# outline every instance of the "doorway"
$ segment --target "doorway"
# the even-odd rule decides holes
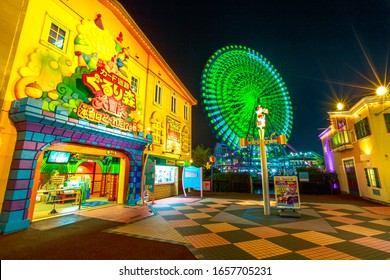
[[[344,166],[344,170],[345,170],[348,188],[350,194],[357,195],[359,196],[360,195],[359,191],[358,184],[355,167],[353,159],[343,160]]]
[[[66,147],[62,146],[53,146],[41,154],[41,163],[38,167],[34,182],[33,194],[31,200],[32,203],[30,208],[29,215],[32,221],[47,218],[54,217],[59,214],[67,214],[82,210],[91,210],[100,207],[105,207],[124,202],[125,186],[126,177],[125,175],[129,162],[127,158],[123,153],[105,149],[92,147],[84,147],[81,149],[77,145],[67,144]]]

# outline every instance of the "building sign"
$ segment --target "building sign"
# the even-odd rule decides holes
[[[300,209],[300,203],[298,183],[297,176],[274,176],[274,183],[276,202],[277,207],[279,208]]]
[[[116,156],[118,154],[117,151],[111,150],[107,150],[106,153],[107,155]]]
[[[85,103],[81,103],[77,109],[77,116],[80,118],[85,119],[92,122],[99,123],[105,125],[109,125],[115,128],[117,128],[126,131],[132,132],[136,132],[137,130],[137,123],[135,122],[129,122],[123,119],[111,116],[108,114],[101,112],[97,110],[92,106],[89,105]]]
[[[181,135],[180,130],[181,132],[181,123],[169,117],[167,117],[167,150],[170,151],[177,153],[180,153],[180,141]]]
[[[93,71],[89,74],[83,74],[83,83],[90,88],[95,95],[95,97],[92,101],[92,103],[95,108],[120,117],[127,118],[128,116],[129,110],[136,110],[136,97],[130,88],[130,84],[125,80],[113,73],[108,72],[105,68],[99,67],[97,70]]]
[[[131,91],[129,83],[125,80],[113,73],[107,72],[105,68],[99,67],[97,70],[93,71],[89,74],[83,74],[83,83],[92,91],[95,96],[91,101],[91,105],[82,102],[77,109],[77,116],[90,121],[106,125],[126,131],[135,132],[137,131],[137,123],[127,121],[130,112],[136,109],[136,95]]]

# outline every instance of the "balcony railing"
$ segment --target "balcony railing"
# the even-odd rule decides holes
[[[340,131],[331,138],[331,149],[334,150],[339,150],[352,149],[353,147],[353,139],[354,139],[352,131],[348,130],[344,130]]]

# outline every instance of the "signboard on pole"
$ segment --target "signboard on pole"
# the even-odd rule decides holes
[[[202,168],[198,168],[194,166],[185,166],[183,169],[182,182],[183,192],[186,197],[187,195],[185,189],[192,188],[192,189],[200,191],[201,195],[201,197],[203,196],[202,179]]]
[[[275,195],[277,208],[282,209],[289,209],[293,210],[296,209],[300,209],[300,199],[299,194],[298,181],[297,176],[275,176],[274,179]]]

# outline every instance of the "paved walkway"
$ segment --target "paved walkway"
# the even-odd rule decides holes
[[[322,196],[314,197],[301,203],[300,217],[281,217],[272,201],[271,215],[265,217],[262,202],[257,198],[240,197],[232,198],[225,196],[219,197],[180,196],[159,200],[153,205],[143,206],[132,206],[117,205],[41,221],[33,222],[31,229],[35,235],[40,232],[62,232],[60,238],[66,238],[65,234],[74,236],[75,241],[77,235],[98,239],[101,235],[95,237],[88,227],[94,221],[106,221],[107,227],[97,227],[97,231],[105,235],[102,240],[120,239],[120,243],[112,244],[130,244],[125,239],[142,242],[157,242],[174,247],[179,245],[184,246],[199,260],[252,260],[256,259],[291,260],[309,259],[318,260],[360,259],[367,260],[390,260],[390,207],[378,204],[362,203],[357,200],[341,200],[335,196],[325,201]],[[12,241],[19,250],[33,250],[30,243],[22,246],[23,238],[17,238],[24,233],[15,233],[14,238],[0,237],[0,245],[10,245]],[[89,254],[83,251],[91,250],[91,245],[87,243],[88,247],[79,249],[89,258],[111,258],[100,249]],[[4,260],[13,255],[7,254]],[[50,242],[60,242],[54,239]],[[153,246],[157,243],[147,243]],[[132,259],[131,254],[126,257]],[[180,258],[180,252],[176,256]]]
[[[243,260],[264,259],[284,260],[286,259],[343,260],[361,259],[368,260],[375,259],[379,260],[390,259],[390,206],[374,206],[364,207],[347,204],[319,203],[302,203],[301,217],[280,217],[275,205],[271,205],[271,215],[264,216],[262,202],[255,200],[247,200],[220,198],[173,197],[161,200],[150,206],[155,216],[109,230],[110,233],[120,234],[186,245],[198,259],[210,260],[237,259]]]

